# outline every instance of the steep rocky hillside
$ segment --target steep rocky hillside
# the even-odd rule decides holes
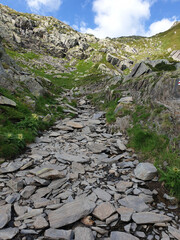
[[[114,91],[107,90],[112,88],[116,88],[116,96],[121,95],[121,91],[129,91],[129,93],[138,104],[146,103],[156,105],[163,105],[167,112],[170,120],[165,121],[168,125],[164,132],[164,123],[161,131],[161,124],[157,124],[160,126],[159,132],[168,133],[172,122],[172,129],[170,132],[173,136],[168,135],[171,139],[178,136],[179,128],[179,88],[178,81],[180,65],[178,62],[180,55],[179,51],[180,47],[179,37],[180,35],[180,23],[178,22],[170,29],[165,32],[149,38],[135,36],[129,37],[98,39],[92,35],[80,33],[74,30],[69,26],[52,17],[45,17],[32,14],[19,13],[14,10],[0,4],[0,35],[1,39],[0,52],[0,79],[1,93],[5,97],[9,96],[12,91],[15,97],[32,111],[36,111],[39,99],[43,96],[48,96],[48,98],[57,98],[57,93],[69,89],[78,87],[81,93],[97,92],[104,88],[107,89],[106,97],[110,99]],[[47,108],[45,113],[50,114],[49,108]],[[11,91],[5,94],[3,89]],[[5,102],[5,98],[3,98],[2,103]],[[167,60],[160,60],[165,57]]]

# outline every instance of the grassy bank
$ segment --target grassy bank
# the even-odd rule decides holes
[[[173,129],[171,129],[172,125],[168,120],[168,115],[164,106],[154,106],[154,108],[150,105],[146,104],[142,105],[138,105],[134,103],[125,105],[122,105],[116,113],[115,112],[116,106],[117,108],[118,101],[122,95],[121,90],[114,92],[110,99],[104,91],[100,93],[96,94],[90,94],[88,97],[91,101],[94,104],[102,110],[106,111],[106,119],[109,124],[113,124],[116,120],[117,116],[118,117],[130,116],[131,122],[131,127],[127,129],[127,133],[129,137],[129,142],[128,147],[133,148],[138,154],[140,158],[140,161],[145,161],[152,162],[158,169],[160,177],[160,180],[165,182],[165,186],[169,189],[171,195],[175,195],[180,201],[180,158],[178,148],[177,146],[180,139],[178,136],[170,141],[169,137],[167,133],[170,134]],[[156,123],[157,120],[160,124],[165,133],[160,134],[160,130],[158,125]]]

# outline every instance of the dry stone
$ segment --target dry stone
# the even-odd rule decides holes
[[[103,200],[104,201],[109,202],[111,198],[111,195],[104,190],[100,188],[98,188],[93,191],[98,197],[99,198]]]
[[[131,219],[132,213],[133,215],[134,209],[133,208],[129,208],[121,206],[121,207],[117,209],[117,211],[120,215],[121,217],[121,221],[126,222],[130,221]]]
[[[179,240],[180,240],[180,230],[176,229],[173,227],[170,226],[169,225],[168,230],[172,236]]]
[[[83,125],[82,124],[77,122],[70,121],[65,124],[69,127],[80,129],[84,128],[83,127]]]
[[[106,219],[113,214],[116,210],[113,206],[113,205],[107,202],[103,203],[96,207],[93,212],[93,215],[99,219],[103,221],[104,220]]]
[[[0,208],[0,229],[2,229],[11,219],[11,204],[6,204],[8,205],[5,205],[1,207]]]
[[[13,101],[3,96],[0,96],[0,105],[6,105],[16,107],[16,103]]]
[[[132,196],[130,195],[124,198],[119,200],[119,203],[123,206],[130,208],[133,208],[135,212],[141,212],[145,211],[149,209],[148,205],[146,205],[142,199],[137,196]]]
[[[48,227],[49,224],[48,223],[44,217],[40,216],[39,217],[38,216],[33,224],[34,228],[37,229],[42,229]]]
[[[111,232],[110,239],[111,240],[138,240],[138,238],[130,234],[122,232],[114,231],[116,232]]]
[[[65,226],[74,222],[86,216],[92,212],[95,207],[95,204],[92,202],[86,199],[80,199],[66,204],[54,211],[51,211],[48,216],[49,221],[52,228],[59,228],[63,226]]]
[[[14,239],[14,237],[18,234],[19,230],[18,228],[6,228],[1,230],[0,231],[0,239],[3,240]]]
[[[121,181],[116,184],[116,188],[118,192],[125,192],[128,188],[132,187],[133,183],[134,182],[129,182]]]
[[[93,240],[95,239],[93,233],[90,228],[84,227],[76,227],[74,233],[75,231],[75,240]]]
[[[153,213],[149,212],[145,212],[141,213],[134,213],[132,217],[133,221],[137,223],[138,224],[142,224],[157,223],[168,222],[172,220],[171,217],[160,214]]]
[[[153,164],[149,163],[139,163],[134,171],[135,175],[137,178],[145,181],[148,180],[152,180],[157,174],[157,170],[155,166]]]
[[[73,234],[72,230],[59,230],[51,228],[50,228],[46,230],[44,236],[49,239],[54,240],[72,240]]]

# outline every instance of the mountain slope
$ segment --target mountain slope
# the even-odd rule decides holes
[[[139,36],[99,39],[92,35],[79,33],[57,19],[30,14],[19,13],[5,6],[0,5],[0,111],[0,157],[4,159],[12,158],[22,152],[27,144],[33,141],[40,132],[50,126],[56,119],[60,118],[76,116],[76,97],[86,95],[100,109],[107,112],[106,117],[108,122],[111,122],[110,130],[119,129],[126,124],[131,128],[133,147],[137,145],[135,141],[140,139],[142,151],[148,148],[143,148],[144,138],[151,146],[145,154],[160,167],[164,161],[171,167],[179,167],[179,157],[180,141],[179,137],[180,125],[180,107],[179,103],[180,89],[179,84],[180,64],[173,60],[170,55],[172,51],[180,49],[180,24],[177,24],[167,31],[149,38]],[[122,97],[132,97],[133,102],[129,104],[117,104]],[[157,147],[160,143],[162,147],[159,154]]]

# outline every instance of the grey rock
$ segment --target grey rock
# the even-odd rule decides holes
[[[130,195],[126,197],[122,199],[121,199],[118,201],[121,205],[129,208],[133,208],[135,212],[141,212],[145,211],[149,209],[148,205],[146,205],[142,199],[137,196],[130,196]]]
[[[126,103],[127,104],[132,103],[133,99],[132,96],[127,96],[129,97],[124,97],[119,100],[118,103]]]
[[[109,53],[106,55],[106,61],[107,61],[113,65],[117,65],[120,61],[117,57],[112,55]]]
[[[102,235],[106,234],[109,232],[105,229],[100,227],[96,227],[92,226],[92,230],[93,230]]]
[[[111,232],[110,239],[111,240],[138,240],[138,238],[130,234],[122,232],[114,231],[116,232]]]
[[[86,227],[76,227],[74,231],[75,235],[75,240],[86,240],[84,239],[89,240],[93,240],[95,239],[92,231],[90,231],[92,230]]]
[[[92,202],[84,198],[84,199],[77,200],[66,204],[54,211],[51,211],[48,215],[49,223],[50,221],[50,226],[53,228],[58,228],[72,223],[86,216],[92,212],[95,207],[95,204]]]
[[[134,67],[131,73],[126,77],[125,76],[125,81],[128,80],[133,77],[139,77],[146,73],[149,73],[151,70],[152,69],[143,62],[139,63],[137,63]]]
[[[35,217],[42,214],[43,213],[43,209],[33,209],[28,212],[24,214],[19,216],[20,217],[15,218],[16,222],[17,221],[23,220]]]
[[[98,197],[99,198],[103,200],[104,201],[105,201],[109,202],[111,198],[111,195],[104,190],[99,188],[98,188],[93,191]]]
[[[137,231],[136,233],[135,231],[135,234],[136,236],[141,238],[145,238],[146,236],[144,232]]]
[[[27,212],[28,208],[27,206],[19,206],[18,202],[17,201],[14,205],[14,209],[16,213],[18,216],[26,214],[24,213]]]
[[[14,191],[19,191],[23,188],[24,184],[23,180],[21,179],[16,178],[18,179],[13,179],[12,181],[12,179],[7,182],[7,185]]]
[[[72,162],[72,169],[73,173],[82,174],[86,173],[85,172],[84,166],[81,164],[76,162]]]
[[[82,124],[77,122],[70,121],[65,124],[69,127],[80,129],[84,128],[83,127],[83,125]]]
[[[0,207],[0,229],[4,227],[11,219],[11,204],[6,204],[8,205],[2,205],[4,206]]]
[[[48,223],[44,217],[40,216],[38,216],[33,224],[34,228],[37,229],[42,229],[48,227],[49,224]]]
[[[45,237],[49,239],[58,240],[72,240],[73,235],[73,231],[71,230],[59,230],[51,228],[50,228],[46,230],[44,234]]]
[[[116,184],[116,188],[118,192],[125,192],[128,188],[132,187],[133,183],[134,182],[129,182],[121,181]]]
[[[5,240],[12,239],[18,234],[19,230],[18,228],[6,228],[2,230],[0,230],[0,239]]]
[[[21,234],[26,235],[30,235],[28,234],[34,235],[38,235],[38,232],[34,230],[28,229],[22,229],[21,232]]]
[[[6,105],[16,107],[16,103],[13,101],[3,96],[0,96],[0,105]]]
[[[140,213],[134,213],[132,217],[133,221],[137,223],[138,224],[142,224],[157,223],[168,222],[172,220],[172,218],[161,214],[152,213],[150,212],[144,212]]]
[[[173,228],[175,227],[168,226],[168,230],[171,235],[177,239],[180,240],[180,230],[178,229]]]
[[[152,196],[144,194],[145,193],[140,193],[139,196],[145,203],[152,203],[154,200]]]
[[[115,214],[110,217],[106,219],[106,224],[108,225],[112,223],[113,222],[114,222],[119,219],[119,215],[117,214]]]
[[[155,166],[153,164],[149,163],[139,163],[135,169],[134,171],[135,175],[137,178],[145,181],[148,180],[152,180],[157,174],[157,170]]]
[[[117,211],[120,215],[121,217],[121,221],[126,222],[130,221],[131,219],[132,213],[133,215],[134,209],[133,208],[129,208],[121,206],[121,207],[117,209]]]
[[[8,195],[6,199],[4,200],[9,204],[11,204],[19,200],[20,198],[20,194],[18,193],[13,193],[12,195]]]
[[[130,233],[131,225],[131,223],[128,224],[124,226],[124,230],[128,233]]]
[[[180,50],[175,50],[169,55],[176,61],[180,61]]]
[[[121,151],[125,151],[126,149],[126,147],[121,140],[118,139],[117,141],[117,145],[118,147]]]
[[[23,163],[21,162],[11,162],[6,168],[2,168],[0,169],[0,173],[9,173],[14,172],[18,170],[22,167]]]
[[[36,188],[36,186],[26,186],[21,193],[21,196],[26,199],[27,199],[35,192]]]
[[[103,221],[104,220],[111,216],[114,212],[115,213],[116,210],[111,203],[105,202],[106,203],[102,203],[94,209],[93,214],[94,216]]]
[[[57,154],[55,155],[58,161],[61,159],[66,161],[73,162],[81,163],[85,163],[89,161],[89,159],[84,156],[83,157],[80,155],[78,156],[65,153],[61,153],[63,154]]]
[[[94,153],[100,153],[106,150],[107,149],[103,144],[97,143],[88,143],[87,145],[88,149],[92,151]]]

